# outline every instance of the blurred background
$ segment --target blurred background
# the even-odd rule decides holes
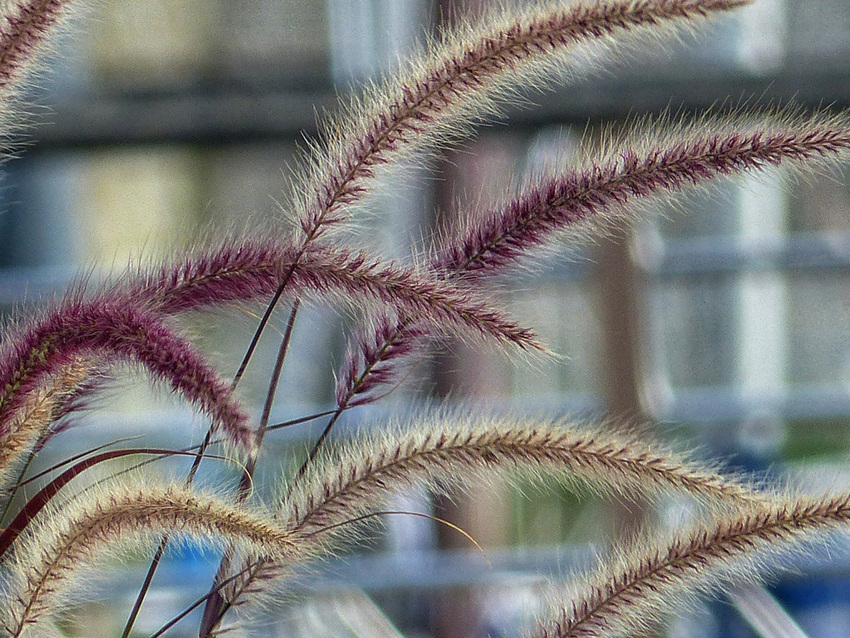
[[[850,485],[850,178],[830,174],[794,181],[777,169],[765,178],[724,182],[708,195],[685,197],[616,240],[555,250],[536,271],[510,281],[504,301],[565,360],[530,365],[455,343],[418,367],[410,382],[379,406],[351,411],[341,432],[369,426],[432,396],[500,409],[638,422],[747,472],[786,475],[812,486]],[[482,0],[321,0],[111,0],[83,10],[28,96],[27,126],[16,157],[5,164],[0,199],[0,305],[11,314],[63,289],[81,272],[101,273],[159,255],[219,228],[284,225],[288,167],[322,112],[357,85],[386,71],[427,32],[488,5]],[[676,43],[630,52],[520,108],[426,166],[414,164],[368,203],[374,214],[351,237],[375,251],[404,260],[444,216],[499,196],[511,184],[556,158],[568,158],[580,139],[637,114],[670,110],[686,115],[718,103],[775,104],[793,100],[807,106],[850,107],[850,5],[844,0],[763,0]],[[430,513],[460,525],[485,548],[489,564],[465,538],[424,518],[393,516],[360,550],[305,577],[291,603],[268,615],[266,636],[393,636],[391,624],[411,637],[510,636],[537,611],[547,578],[563,583],[608,541],[647,519],[674,526],[686,515],[678,502],[657,509],[574,497],[554,482],[543,489],[487,485],[448,501],[422,493],[400,494],[393,509]],[[781,604],[811,638],[850,636],[850,545],[840,538],[831,548],[800,557],[800,571],[771,581],[770,597],[746,589],[705,605],[658,632],[672,638],[752,638],[753,609]],[[278,422],[330,407],[350,316],[312,306],[300,314],[272,420]],[[56,455],[139,433],[181,447],[201,437],[205,425],[144,384],[123,383],[103,398],[84,426],[53,441]],[[217,556],[185,550],[161,571],[133,635],[147,636],[207,589]],[[84,603],[85,626],[67,622],[69,635],[119,636],[144,570],[144,556],[104,574],[109,583]],[[227,375],[233,375],[257,320],[239,309],[194,319],[189,328]],[[270,477],[302,451],[323,423],[270,434],[265,463]],[[271,330],[241,387],[250,406],[261,407],[279,336]],[[189,620],[167,635],[192,636]],[[351,614],[354,605],[364,622],[334,620]]]

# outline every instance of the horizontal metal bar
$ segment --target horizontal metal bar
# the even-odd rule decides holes
[[[662,404],[651,406],[651,416],[662,421],[683,423],[732,423],[760,416],[791,419],[841,417],[850,416],[850,389],[842,385],[829,386],[779,387],[771,391],[751,392],[745,393],[735,387],[689,388],[676,389],[669,399]]]
[[[639,250],[635,252],[636,261],[641,269],[648,274],[660,277],[675,277],[687,275],[734,273],[744,271],[832,269],[850,269],[850,233],[824,233],[820,234],[792,234],[768,241],[742,243],[740,239],[733,236],[685,239],[679,239],[664,243],[660,248],[646,251]]]
[[[317,93],[290,92],[250,93],[233,92],[213,93],[193,93],[188,91],[184,94],[150,95],[85,95],[59,101],[53,104],[48,113],[40,110],[30,118],[34,125],[25,133],[24,138],[28,154],[56,148],[148,143],[202,143],[215,145],[273,139],[291,140],[306,132],[315,132],[317,122],[317,113],[334,104],[335,98],[331,92]],[[40,100],[49,102],[50,97]]]

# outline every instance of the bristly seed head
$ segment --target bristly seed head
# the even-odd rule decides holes
[[[22,327],[5,345],[0,360],[0,437],[9,436],[13,417],[42,382],[69,365],[79,367],[80,359],[90,353],[94,355],[93,369],[99,364],[120,362],[141,364],[156,380],[164,381],[210,417],[215,425],[237,449],[250,450],[253,436],[246,413],[232,394],[228,385],[190,344],[175,333],[159,315],[120,296],[95,296],[87,299],[79,295],[73,295]],[[33,434],[42,433],[49,424],[32,423]]]
[[[480,20],[474,27],[455,36],[447,34],[443,41],[424,52],[423,59],[410,62],[408,70],[400,71],[383,86],[373,88],[361,102],[355,102],[327,125],[327,151],[317,151],[304,184],[297,185],[295,209],[299,211],[306,242],[311,242],[346,219],[345,209],[363,198],[379,167],[409,152],[414,142],[429,148],[457,137],[469,123],[498,111],[493,98],[498,92],[510,92],[511,83],[539,83],[543,69],[556,67],[557,53],[590,40],[606,38],[637,29],[671,24],[687,25],[714,12],[726,11],[748,4],[750,0],[601,0],[565,6],[563,2],[537,3],[523,13],[513,12]]]
[[[634,134],[627,143],[613,145],[606,153],[608,159],[596,159],[591,166],[572,170],[532,184],[519,196],[505,206],[486,213],[467,223],[446,242],[434,264],[438,272],[470,278],[503,271],[534,249],[561,233],[585,234],[604,233],[636,216],[635,210],[626,206],[654,197],[667,198],[686,187],[703,185],[719,176],[762,170],[769,166],[788,165],[800,171],[813,171],[818,165],[839,163],[850,154],[850,119],[818,113],[805,117],[789,108],[769,119],[765,116],[753,125],[751,116],[733,114],[725,118],[704,118],[689,126],[674,126],[667,132],[661,125],[641,127],[645,137],[634,146]]]
[[[269,298],[284,283],[289,296],[301,296],[306,294],[331,295],[362,312],[365,298],[404,315],[416,316],[435,333],[448,332],[462,336],[470,334],[531,350],[543,350],[531,331],[517,325],[488,304],[480,294],[468,287],[430,277],[427,273],[393,263],[385,263],[358,251],[316,244],[305,250],[283,240],[258,240],[244,238],[202,251],[179,263],[163,265],[152,269],[141,278],[132,279],[130,285],[119,283],[119,288],[138,303],[168,314],[197,310],[236,301],[250,301]]]

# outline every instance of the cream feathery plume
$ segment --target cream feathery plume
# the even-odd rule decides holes
[[[512,85],[539,86],[548,73],[564,63],[558,54],[587,41],[602,40],[651,26],[656,34],[664,31],[663,25],[680,25],[690,28],[697,19],[745,5],[751,0],[600,0],[568,4],[561,2],[534,2],[526,9],[494,13],[447,34],[382,85],[368,89],[365,96],[342,110],[325,126],[325,143],[314,148],[313,160],[305,179],[293,190],[299,198],[293,207],[301,213],[301,224],[308,242],[314,240],[330,227],[346,219],[345,209],[363,197],[377,168],[396,161],[415,147],[419,150],[456,138],[472,122],[498,111],[494,97],[509,92]]]
[[[26,539],[17,549],[9,567],[10,574],[0,607],[0,625],[12,638],[24,635],[25,630],[61,607],[63,596],[70,588],[76,573],[103,560],[106,550],[113,546],[136,547],[141,543],[155,544],[163,534],[175,535],[221,546],[232,545],[268,559],[283,560],[298,553],[296,540],[270,517],[243,507],[231,505],[216,497],[203,495],[175,485],[163,487],[146,482],[135,486],[119,486],[111,482],[106,492],[88,494],[83,498],[62,505],[61,511],[47,512],[40,530],[28,531]]]
[[[393,428],[375,435],[360,437],[315,460],[282,504],[278,517],[287,531],[299,537],[305,559],[325,550],[339,535],[352,536],[351,522],[376,509],[398,488],[422,482],[441,492],[461,486],[482,475],[510,472],[555,475],[578,487],[617,494],[652,496],[680,491],[716,508],[731,507],[761,498],[759,492],[732,476],[724,477],[708,466],[667,450],[645,436],[630,436],[602,426],[578,426],[567,421],[522,423],[514,419],[480,418],[471,423],[469,417],[442,417],[418,423],[416,430],[399,431]],[[245,594],[258,592],[262,584],[278,577],[279,566],[269,561],[249,559],[243,563],[244,574],[224,590],[228,605],[235,606]]]
[[[608,638],[643,629],[675,607],[674,601],[702,592],[706,592],[731,581],[752,581],[765,573],[772,563],[771,555],[782,554],[802,542],[815,540],[813,534],[846,525],[850,520],[850,493],[812,497],[780,495],[741,505],[737,512],[695,525],[688,532],[676,534],[673,538],[643,537],[632,542],[629,547],[600,562],[599,568],[577,588],[571,587],[570,602],[555,609],[550,617],[542,619],[531,637],[536,638]]]
[[[0,94],[8,94],[10,87],[21,81],[30,65],[34,62],[38,55],[48,44],[56,25],[68,11],[70,0],[14,0],[4,3],[2,16],[0,16]]]
[[[89,357],[76,357],[61,365],[46,379],[29,391],[8,424],[8,432],[0,438],[0,486],[6,486],[15,467],[15,462],[32,449],[34,442],[45,435],[46,430],[55,422],[63,406],[74,397],[78,388],[92,378],[92,365]]]
[[[645,436],[630,436],[605,427],[580,426],[566,421],[524,423],[516,419],[477,418],[473,424],[468,417],[431,419],[417,425],[416,431],[391,431],[353,441],[314,465],[282,506],[287,529],[300,534],[321,533],[323,529],[354,518],[374,507],[396,487],[422,482],[442,490],[454,484],[463,484],[481,473],[509,470],[556,475],[578,485],[604,492],[649,496],[674,491],[683,492],[707,503],[732,505],[760,498],[752,488],[730,477],[724,477],[707,466],[667,450]]]

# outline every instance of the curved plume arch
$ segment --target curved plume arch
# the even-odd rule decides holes
[[[673,200],[682,190],[708,188],[714,179],[735,174],[759,172],[778,165],[794,173],[805,174],[836,165],[850,157],[850,119],[847,115],[818,112],[807,114],[792,106],[756,117],[746,112],[719,115],[707,114],[690,124],[648,119],[634,125],[626,139],[612,141],[574,169],[535,179],[519,195],[470,219],[462,220],[457,228],[443,232],[431,268],[445,279],[470,281],[505,272],[558,238],[577,239],[609,234],[619,226],[631,224],[641,216],[641,209],[653,202]],[[409,317],[395,323],[393,316],[379,315],[348,346],[347,357],[337,381],[338,402],[349,405],[374,400],[376,388],[397,378],[393,365],[403,357],[417,351],[416,342],[425,332]]]
[[[825,167],[833,167],[850,158],[850,117],[822,111],[807,114],[794,105],[756,116],[746,110],[718,115],[708,112],[688,123],[674,122],[665,116],[659,119],[647,118],[629,125],[627,135],[618,140],[612,135],[600,149],[580,153],[573,169],[535,177],[518,196],[470,218],[461,220],[457,229],[443,233],[433,268],[446,276],[468,279],[503,272],[557,237],[573,240],[610,234],[618,227],[634,223],[649,203],[673,200],[683,191],[709,187],[713,180],[732,175],[762,172],[777,165],[793,173],[811,174]]]
[[[359,437],[339,445],[334,452],[318,458],[281,506],[287,528],[297,533],[321,533],[321,529],[366,512],[397,487],[424,482],[440,491],[492,472],[558,476],[580,489],[625,495],[655,496],[676,491],[722,508],[762,499],[757,490],[733,476],[724,476],[682,454],[674,453],[644,436],[630,435],[610,426],[581,425],[568,421],[525,420],[513,417],[477,417],[474,421],[465,415],[450,413],[418,420],[415,430],[390,427],[376,435]]]
[[[15,329],[3,345],[0,362],[0,460],[4,469],[42,436],[64,406],[76,397],[77,389],[91,379],[91,374],[115,362],[139,364],[156,380],[164,382],[210,418],[214,426],[234,448],[243,452],[251,451],[253,437],[245,411],[233,395],[229,386],[195,349],[156,313],[120,295],[96,295],[88,298],[78,291]]]
[[[286,239],[257,239],[250,237],[235,237],[195,251],[187,258],[149,268],[140,275],[125,277],[130,283],[118,282],[117,287],[140,304],[146,304],[164,314],[175,314],[238,302],[265,300],[284,285],[291,296],[330,296],[362,312],[365,299],[396,312],[416,315],[435,332],[450,333],[463,337],[473,335],[505,344],[512,344],[524,350],[544,350],[530,331],[517,325],[488,304],[480,294],[465,286],[432,279],[427,272],[370,257],[363,252],[330,246],[314,246],[304,250]]]
[[[357,437],[318,457],[284,500],[277,516],[284,528],[299,538],[300,557],[292,556],[286,567],[326,551],[341,535],[352,537],[351,522],[379,509],[396,490],[415,484],[424,484],[443,494],[480,477],[522,475],[559,477],[574,488],[623,495],[653,497],[673,493],[687,494],[712,509],[726,510],[762,500],[762,493],[736,476],[723,476],[704,464],[653,444],[648,438],[623,434],[603,426],[580,426],[571,422],[523,422],[514,418],[479,418],[475,423],[461,414],[447,414],[418,422],[415,430],[391,428],[378,434]],[[244,562],[245,575],[228,592],[228,605],[237,605],[244,594],[253,590],[257,582],[274,578],[281,567],[272,562],[253,560]]]
[[[346,208],[360,200],[370,189],[370,182],[379,168],[425,146],[431,148],[458,137],[474,121],[498,112],[498,94],[510,96],[512,85],[540,86],[548,71],[563,69],[564,61],[558,54],[588,42],[608,40],[635,31],[660,34],[667,28],[693,28],[693,21],[748,4],[752,0],[601,0],[591,3],[531,2],[527,9],[491,13],[446,34],[381,85],[369,88],[364,96],[339,111],[325,126],[325,145],[315,147],[304,180],[297,185],[294,207],[299,213],[306,240],[311,241],[346,219]]]
[[[845,492],[813,496],[785,493],[773,494],[759,501],[740,505],[733,513],[698,522],[672,535],[643,534],[601,561],[597,569],[570,585],[571,595],[567,605],[555,601],[549,614],[541,618],[535,631],[528,634],[529,638],[606,638],[633,634],[636,630],[645,629],[672,610],[671,602],[710,591],[728,582],[751,582],[766,574],[775,563],[774,559],[798,548],[804,543],[822,539],[825,532],[846,527],[850,521],[850,494]]]
[[[282,561],[296,550],[296,540],[264,513],[232,505],[217,497],[200,494],[183,487],[158,485],[149,479],[137,485],[110,486],[101,493],[94,492],[72,505],[63,506],[62,515],[52,514],[49,525],[28,532],[11,565],[0,611],[0,626],[12,637],[36,635],[41,621],[61,607],[61,601],[72,585],[74,576],[104,559],[105,551],[115,546],[134,547],[140,544],[153,545],[166,533],[200,541],[217,547],[234,546],[264,557]]]

